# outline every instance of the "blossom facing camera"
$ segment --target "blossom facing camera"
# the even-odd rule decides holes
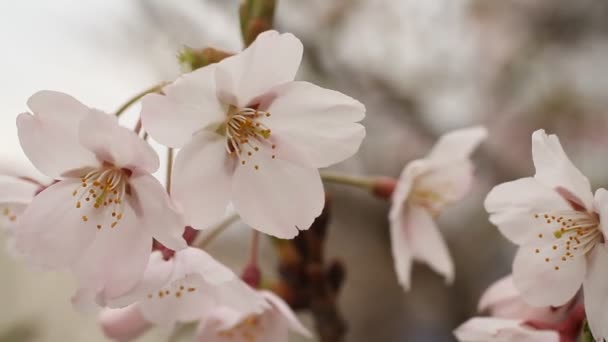
[[[392,204],[389,215],[392,250],[396,270],[399,281],[405,290],[410,289],[412,264],[414,260],[426,263],[445,277],[447,282],[453,282],[454,267],[445,242],[440,233],[434,219],[444,207],[461,199],[469,192],[473,178],[473,165],[469,156],[487,135],[487,130],[481,126],[454,131],[442,136],[426,158],[410,162],[403,170],[392,197]]]
[[[185,226],[182,218],[174,208],[163,186],[150,174],[159,168],[158,156],[150,146],[133,132],[118,125],[115,117],[87,107],[68,95],[58,92],[42,91],[33,95],[27,102],[33,113],[21,113],[17,119],[18,134],[22,148],[35,167],[45,175],[60,180],[39,193],[24,211],[16,229],[16,247],[25,259],[36,265],[52,269],[69,269],[79,281],[79,289],[73,299],[75,306],[85,309],[96,303],[101,305],[131,289],[143,274],[151,249],[153,237],[170,248],[181,249],[187,247],[181,236]]]
[[[239,342],[262,341],[287,342],[290,330],[304,337],[312,338],[311,333],[304,327],[290,307],[280,298],[271,292],[265,291],[259,291],[260,295],[272,306],[260,314],[244,314],[226,307],[221,307],[217,309],[204,319],[199,326],[197,337],[197,342]]]
[[[187,224],[199,229],[208,228],[222,219],[229,201],[245,223],[265,233],[281,238],[293,238],[300,230],[309,228],[324,206],[323,187],[318,169],[340,162],[356,153],[365,135],[365,128],[358,123],[365,116],[365,107],[357,101],[341,93],[319,87],[310,83],[293,81],[302,59],[303,48],[301,43],[294,35],[268,31],[261,34],[247,49],[236,55],[185,75],[172,84],[163,88],[164,95],[149,94],[142,101],[142,119],[144,127],[158,141],[170,147],[183,147],[176,159],[172,183],[172,196],[183,209]]]
[[[562,306],[576,295],[582,284],[584,289],[585,307],[590,327],[596,339],[608,338],[608,318],[605,313],[605,306],[608,302],[608,297],[605,291],[608,286],[608,278],[602,275],[608,264],[608,254],[604,243],[605,223],[608,218],[608,192],[601,188],[593,195],[589,181],[573,164],[566,155],[557,137],[540,130],[532,134],[532,154],[536,172],[534,177],[524,178],[498,185],[486,196],[485,207],[490,214],[490,221],[495,224],[503,235],[520,247],[515,257],[513,268],[513,278],[516,287],[526,301],[535,306]]]

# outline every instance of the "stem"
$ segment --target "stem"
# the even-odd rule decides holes
[[[150,93],[152,93],[159,92],[165,84],[165,82],[163,82],[147,89],[146,89],[139,93],[134,96],[126,102],[115,112],[115,116],[118,117],[122,115],[125,111],[142,98],[146,95]]]
[[[366,190],[372,191],[374,187],[375,181],[374,179],[367,177],[360,177],[342,174],[332,172],[323,171],[321,174],[322,180],[326,182],[335,183],[344,185],[348,185],[360,188]]]
[[[167,193],[169,193],[170,195],[171,187],[171,182],[173,166],[174,153],[174,149],[172,148],[168,148],[167,155],[167,164],[166,169],[167,167],[166,180],[166,185]]]
[[[237,214],[232,214],[226,218],[214,228],[212,229],[210,233],[204,235],[199,233],[199,235],[192,245],[199,248],[204,249],[219,236],[228,228],[240,218]]]

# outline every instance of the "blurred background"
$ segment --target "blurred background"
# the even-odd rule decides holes
[[[478,180],[470,197],[443,213],[439,221],[456,264],[456,282],[450,287],[423,265],[415,267],[412,290],[405,294],[397,284],[391,257],[387,218],[388,204],[356,189],[328,185],[333,201],[327,254],[343,261],[348,274],[338,304],[349,325],[347,341],[453,341],[451,330],[475,314],[480,293],[493,281],[510,272],[513,248],[489,223],[482,206],[483,198],[493,184],[531,174],[530,133],[541,127],[559,135],[567,152],[596,187],[608,186],[608,102],[608,2],[591,0],[280,0],[276,15],[276,29],[295,33],[305,44],[304,64],[297,77],[349,94],[366,104],[368,113],[364,122],[368,133],[359,154],[334,169],[360,175],[398,175],[407,162],[425,154],[439,135],[447,130],[484,123],[491,133],[487,142],[476,154]],[[19,148],[14,121],[17,114],[27,110],[26,99],[39,89],[65,91],[91,106],[111,112],[137,92],[163,80],[173,80],[181,72],[175,55],[184,46],[199,48],[211,46],[237,52],[241,47],[237,13],[238,0],[87,0],[44,0],[0,1],[0,73],[3,84],[0,94],[0,169],[4,171],[37,175]],[[105,341],[93,317],[75,314],[68,299],[75,286],[67,275],[36,272],[1,252],[0,257],[0,341]],[[212,245],[211,253],[238,271],[246,259],[249,238],[246,228],[236,225]],[[275,257],[268,241],[263,246],[263,267],[265,276],[275,278]],[[140,341],[166,341],[170,332],[155,328]],[[124,123],[134,125],[137,106]],[[311,318],[304,314],[302,318],[310,326]]]

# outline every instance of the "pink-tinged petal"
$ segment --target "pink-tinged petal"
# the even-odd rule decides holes
[[[274,308],[287,322],[290,329],[291,330],[305,337],[312,338],[312,334],[310,332],[301,322],[297,317],[294,311],[290,308],[288,304],[275,294],[271,292],[267,291],[261,291],[262,296],[271,304]]]
[[[79,139],[82,145],[94,152],[98,159],[111,163],[119,167],[134,170],[139,169],[151,173],[156,171],[159,167],[160,162],[156,153],[152,147],[135,133],[128,129],[119,125],[116,117],[102,112],[93,110],[88,113],[84,119],[80,122],[79,131]]]
[[[594,201],[594,206],[596,211],[600,217],[600,226],[602,233],[603,231],[604,236],[608,236],[608,191],[602,188],[596,191]]]
[[[590,258],[589,267],[586,278],[583,284],[585,309],[586,313],[586,317],[593,335],[596,341],[600,341],[608,339],[608,312],[606,309],[608,306],[608,277],[606,277],[606,271],[608,268],[608,250],[605,244],[599,244],[594,249]]]
[[[503,235],[513,242],[519,244],[524,244],[539,240],[537,235],[552,236],[555,231],[561,228],[560,222],[554,221],[547,223],[544,219],[544,214],[557,212],[572,209],[569,205],[557,192],[541,183],[534,178],[523,178],[495,186],[488,195],[484,203],[485,208],[490,214],[490,221],[497,226]]]
[[[0,203],[20,203],[25,204],[30,202],[40,187],[40,186],[28,181],[23,180],[15,177],[0,175]]]
[[[183,211],[186,224],[198,229],[205,229],[211,227],[223,219],[231,196],[231,177],[234,171],[235,160],[226,153],[226,139],[211,132],[200,132],[194,136],[193,141],[185,146],[179,153],[176,159],[173,175],[171,196]]]
[[[344,160],[350,157],[357,152],[365,135],[365,128],[357,122],[365,117],[365,106],[356,100],[339,92],[319,87],[311,83],[303,82],[290,82],[272,90],[271,102],[266,110],[272,114],[268,117],[263,117],[258,120],[271,129],[274,135],[294,146],[298,147],[308,165],[318,168],[326,167]],[[281,145],[277,145],[279,155],[283,153]]]
[[[557,243],[555,237],[533,244],[521,246],[516,255],[513,265],[513,277],[515,285],[526,302],[533,306],[541,307],[552,306],[557,307],[565,304],[576,295],[582,283],[586,273],[586,261],[584,255],[578,255],[571,257],[566,257],[564,248]],[[559,246],[555,250],[553,246]]]
[[[174,262],[172,259],[168,261],[164,259],[162,253],[157,251],[151,253],[143,275],[138,284],[120,297],[112,299],[108,301],[108,307],[115,308],[121,308],[144,299],[149,293],[155,293],[166,284],[170,283],[174,268]]]
[[[585,208],[592,208],[593,200],[593,195],[589,181],[574,165],[570,160],[564,151],[556,135],[547,135],[544,130],[538,130],[533,133],[532,138],[532,151],[533,159],[536,170],[535,178],[547,186],[553,188],[561,187],[566,189],[577,197]]]
[[[175,277],[184,277],[192,273],[197,274],[204,278],[205,281],[213,285],[220,285],[233,280],[237,278],[233,272],[225,266],[216,260],[211,255],[200,249],[190,247],[178,252],[174,262],[176,263],[174,274]]]
[[[415,182],[415,200],[435,213],[439,213],[445,206],[459,201],[466,196],[472,187],[473,179],[473,165],[471,160],[456,160],[452,163],[446,164],[434,164],[428,161],[428,170],[418,177]]]
[[[136,305],[132,305],[128,307],[120,309],[106,309],[101,312],[98,319],[103,332],[105,336],[113,341],[124,342],[132,341],[140,336],[152,327],[152,324],[144,319],[138,306]]]
[[[410,205],[406,210],[405,217],[406,227],[406,233],[414,259],[426,263],[435,271],[445,277],[446,283],[451,284],[454,278],[454,265],[446,244],[439,230],[430,213],[425,208],[414,205]]]
[[[76,277],[81,288],[97,290],[96,301],[105,306],[105,303],[126,293],[136,285],[142,277],[150,255],[152,246],[152,239],[149,233],[135,215],[132,208],[125,206],[121,223],[114,228],[108,225],[98,231],[94,242],[75,262],[71,269]]]
[[[231,329],[239,324],[240,320],[244,318],[243,314],[227,307],[217,307],[207,316],[202,319],[197,329],[196,336],[196,342],[239,342],[243,337],[231,331]]]
[[[479,311],[491,310],[494,306],[499,305],[504,302],[519,298],[520,298],[520,294],[514,284],[512,275],[509,275],[500,279],[491,285],[482,295],[479,302],[478,307]]]
[[[419,165],[420,161],[415,161],[408,164],[403,170],[393,192],[391,200],[392,204],[389,213],[389,220],[395,220],[400,219],[405,209],[406,202],[411,193],[414,180],[422,169]]]
[[[408,220],[405,214],[405,202],[397,205],[393,203],[393,207],[400,207],[400,212],[395,215],[391,215],[390,220],[390,227],[391,247],[393,259],[395,265],[395,269],[399,283],[407,292],[411,286],[411,274],[413,259],[409,238],[406,233]]]
[[[166,247],[175,250],[179,250],[187,247],[186,242],[182,236],[186,225],[181,214],[177,210],[174,206],[165,189],[158,180],[149,174],[134,174],[129,181],[132,191],[133,205],[142,230],[145,230]]]
[[[50,120],[47,116],[37,115],[32,115],[28,113],[22,113],[17,118],[17,125],[20,144],[24,152],[37,169],[49,177],[57,179],[62,177],[66,173],[72,170],[88,167],[95,167],[100,164],[94,154],[79,143],[77,134],[71,130],[65,129],[64,123],[59,120]],[[79,121],[71,121],[71,125],[78,125]]]
[[[145,96],[142,100],[142,109],[141,116],[143,125],[153,138],[163,144],[172,147],[181,147],[189,141],[195,133],[213,123],[221,121],[225,116],[227,109],[217,98],[215,82],[215,65],[211,65],[184,75],[173,83],[163,88],[164,95],[152,94]]]
[[[560,342],[560,337],[556,331],[544,330],[537,330],[523,325],[523,321],[506,319],[494,318],[475,317],[464,323],[453,332],[459,342],[511,342],[515,341],[522,342]]]
[[[303,47],[299,39],[289,33],[281,34],[275,31],[267,31],[260,34],[254,42],[242,52],[234,56],[225,59],[217,65],[216,74],[216,80],[219,96],[223,102],[231,104],[241,108],[249,105],[257,98],[264,95],[272,88],[287,82],[293,81],[302,59]]]
[[[80,180],[68,179],[52,185],[36,196],[21,217],[16,232],[16,244],[19,251],[25,258],[38,265],[52,268],[68,266],[74,263],[91,244],[97,235],[97,230],[94,224],[99,215],[88,207],[76,208],[76,200],[73,195],[73,191],[81,186]],[[89,222],[83,222],[83,216],[87,216]]]
[[[307,168],[288,160],[284,160],[280,155],[273,159],[270,152],[262,148],[246,161],[246,164],[237,166],[232,185],[232,199],[235,209],[245,223],[262,232],[280,238],[289,239],[295,237],[299,231],[308,229],[316,217],[320,215],[324,205],[324,191],[320,176],[316,168]]]
[[[487,128],[480,126],[474,126],[476,127],[467,128],[453,131],[443,135],[434,146],[427,159],[437,162],[443,163],[458,160],[468,159],[473,152],[477,147],[487,136]]]

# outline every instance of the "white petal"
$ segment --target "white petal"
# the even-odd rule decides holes
[[[220,285],[233,280],[237,278],[233,272],[225,266],[216,260],[210,255],[201,249],[189,247],[176,253],[175,260],[176,266],[175,277],[185,276],[192,273],[198,274],[207,282],[213,285]]]
[[[225,59],[217,64],[216,75],[216,80],[220,97],[225,102],[241,108],[248,106],[258,97],[263,95],[272,88],[287,82],[293,81],[302,59],[303,47],[299,39],[289,33],[281,34],[275,31],[267,31],[260,34],[257,38],[249,47],[239,54]]]
[[[596,246],[590,258],[590,263],[586,278],[583,284],[584,288],[584,302],[587,319],[591,330],[596,341],[600,341],[608,339],[608,312],[606,309],[608,305],[608,277],[606,277],[606,271],[608,268],[608,251],[605,245],[601,244]]]
[[[597,213],[598,211],[600,218],[600,223],[601,229],[604,235],[604,236],[608,236],[608,191],[602,188],[596,191],[594,201],[594,206]]]
[[[132,305],[128,307],[120,309],[107,309],[101,312],[99,316],[99,323],[106,337],[115,341],[120,341],[122,342],[131,341],[139,337],[146,331],[152,327],[152,325],[144,319],[138,306],[136,305]]]
[[[77,198],[73,197],[73,191],[81,186],[80,180],[68,179],[52,185],[35,197],[23,214],[18,225],[16,235],[16,242],[18,250],[28,259],[38,265],[55,268],[73,264],[91,244],[97,235],[97,230],[93,221],[98,216],[90,207],[76,208]],[[90,222],[83,222],[82,216],[88,216]]]
[[[132,131],[119,125],[116,117],[99,111],[90,111],[86,117],[81,121],[79,129],[79,136],[80,142],[90,150],[93,151],[100,160],[111,163],[119,167],[126,168],[131,170],[140,169],[147,172],[155,172],[159,167],[160,162],[156,153],[151,146]]]
[[[212,123],[221,121],[227,110],[217,97],[215,82],[215,65],[211,65],[184,75],[173,83],[163,88],[164,95],[152,94],[145,96],[142,100],[142,109],[141,116],[143,125],[153,138],[163,144],[172,147],[181,147],[189,141],[195,133]]]
[[[279,154],[276,159],[272,159],[270,153],[262,148],[249,159],[245,165],[238,165],[235,172],[232,187],[232,198],[235,209],[245,223],[262,232],[280,238],[288,239],[295,237],[299,231],[308,229],[316,217],[320,215],[324,205],[324,191],[320,176],[316,168],[306,168],[287,160],[282,159]]]
[[[186,223],[196,229],[203,229],[211,227],[224,218],[231,194],[231,177],[234,171],[235,160],[229,157],[225,149],[226,139],[214,133],[204,132],[197,133],[192,142],[186,145],[179,153],[176,159],[172,182],[172,197],[182,208]]]
[[[143,275],[152,247],[152,237],[135,215],[132,208],[125,206],[121,223],[114,228],[107,226],[99,230],[94,242],[77,261],[71,269],[78,280],[80,288],[95,289],[98,294],[95,299],[103,304],[112,299],[123,295],[137,284]]]
[[[488,309],[493,306],[502,302],[520,297],[519,291],[517,289],[514,284],[512,275],[509,275],[500,279],[491,285],[482,295],[479,302],[478,307],[478,311],[483,311]]]
[[[264,117],[259,120],[270,128],[273,134],[288,142],[299,149],[311,166],[319,168],[328,166],[347,159],[357,152],[362,141],[365,136],[365,128],[357,122],[363,119],[365,115],[365,106],[353,98],[336,91],[322,88],[308,82],[291,82],[271,90],[272,101],[266,110],[271,113],[271,117]],[[281,146],[277,144],[279,155],[282,151]]]
[[[589,181],[574,165],[566,155],[556,135],[547,135],[544,130],[538,130],[532,134],[532,149],[533,159],[536,170],[535,178],[544,184],[552,188],[563,187],[578,197],[585,208],[592,208],[593,198]]]
[[[0,203],[21,203],[25,204],[30,202],[40,187],[40,186],[28,181],[23,180],[15,177],[0,175]]]
[[[185,228],[185,224],[181,215],[175,208],[165,189],[156,178],[149,174],[134,174],[129,181],[132,191],[132,198],[134,198],[135,210],[143,229],[146,229],[152,236],[166,247],[175,250],[182,249],[188,247],[182,236]]]
[[[437,272],[445,277],[446,283],[451,284],[454,278],[454,265],[446,244],[439,230],[430,213],[424,208],[414,205],[410,205],[406,211],[406,233],[414,259],[426,263]]]
[[[586,261],[584,256],[579,255],[562,260],[565,251],[561,247],[554,250],[553,246],[557,239],[545,239],[542,243],[523,245],[517,252],[513,265],[513,275],[514,283],[524,299],[533,306],[553,306],[557,307],[566,304],[579,290],[586,272]]]
[[[60,178],[65,172],[86,167],[94,167],[100,165],[94,154],[79,143],[77,128],[79,123],[86,115],[90,109],[68,95],[56,92],[43,91],[35,94],[28,100],[28,105],[34,114],[24,113],[19,115],[17,119],[18,134],[22,149],[36,168],[46,175],[52,178]]]
[[[435,161],[444,162],[459,160],[468,159],[473,152],[477,147],[487,136],[487,131],[485,127],[479,126],[468,128],[453,131],[441,136],[429,154],[428,159]]]
[[[485,208],[490,214],[490,221],[497,226],[503,235],[515,243],[523,244],[538,240],[538,233],[548,236],[561,227],[557,221],[547,225],[542,214],[572,209],[569,205],[557,192],[541,183],[534,178],[523,178],[514,181],[501,184],[493,188],[488,195],[484,204]],[[537,219],[536,215],[541,215]]]
[[[407,229],[407,224],[406,207],[404,201],[399,204],[393,203],[390,219],[390,227],[391,247],[395,270],[397,274],[398,281],[405,291],[409,291],[411,284],[411,273],[413,258],[409,239],[406,233]],[[393,208],[399,208],[394,210]]]
[[[279,297],[275,294],[271,292],[267,291],[261,291],[262,296],[268,301],[269,301],[276,311],[281,315],[282,315],[287,322],[291,330],[305,337],[312,338],[312,334],[310,332],[300,321],[297,317],[294,311]]]
[[[435,212],[439,212],[444,206],[454,203],[465,197],[471,189],[473,181],[473,163],[469,160],[457,160],[447,164],[443,163],[434,165],[428,161],[428,171],[418,177],[415,182],[415,192],[423,194],[430,194],[431,198],[424,204]]]
[[[525,326],[522,321],[496,318],[475,317],[464,323],[453,332],[459,342],[511,342],[515,341],[522,342],[560,342],[560,335],[555,331],[545,330],[537,330]]]

